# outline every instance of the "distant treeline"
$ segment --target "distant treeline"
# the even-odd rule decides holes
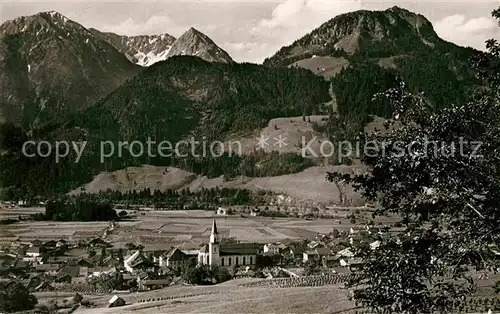
[[[217,206],[252,205],[262,205],[266,203],[265,200],[271,196],[271,192],[266,192],[254,193],[249,190],[243,189],[235,189],[217,188],[207,189],[203,188],[195,192],[190,191],[189,189],[160,191],[147,188],[140,191],[133,191],[123,192],[109,190],[100,192],[96,194],[84,193],[73,196],[65,196],[49,201],[45,206],[45,213],[36,214],[31,216],[36,220],[71,221],[106,221],[118,219],[119,217],[114,207],[118,203],[122,204],[125,208],[119,208],[124,209],[128,206],[140,205],[153,206],[157,209],[183,209],[188,210],[193,209],[214,210]]]
[[[121,158],[117,157],[111,158],[102,165],[96,156],[78,163],[74,163],[74,156],[62,159],[58,164],[54,160],[54,156],[44,157],[25,157],[22,152],[22,144],[31,138],[19,128],[12,125],[0,125],[0,138],[8,139],[3,146],[6,152],[0,156],[0,199],[7,200],[32,199],[38,196],[45,198],[51,198],[75,189],[84,184],[92,181],[94,177],[102,171],[113,171],[134,166],[140,166],[145,164],[163,167],[176,167],[193,173],[211,178],[222,176],[227,182],[239,176],[256,177],[276,176],[300,172],[314,165],[313,161],[291,153],[281,153],[276,152],[266,153],[260,151],[249,155],[240,156],[235,154],[225,153],[219,157],[211,157],[201,158],[189,157],[150,158],[146,157],[140,158],[130,156],[125,152]]]
[[[103,201],[94,196],[86,195],[85,195],[74,198],[63,198],[47,202],[44,214],[36,214],[32,216],[37,220],[68,221],[106,221],[115,220],[118,216],[111,203],[107,201]]]
[[[124,192],[108,190],[99,192],[96,196],[101,199],[105,199],[114,203],[121,203],[124,205],[146,205],[153,206],[158,209],[210,209],[216,206],[255,205],[262,205],[266,203],[265,200],[273,195],[269,192],[265,192],[255,193],[246,189],[232,189],[215,187],[217,188],[207,189],[203,188],[195,192],[188,188],[180,190],[174,190],[170,189],[165,191],[153,190],[146,188],[140,191],[130,191]]]

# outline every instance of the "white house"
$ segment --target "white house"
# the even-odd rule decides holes
[[[280,254],[289,247],[286,245],[282,243],[278,242],[276,243],[269,243],[265,245],[264,246],[263,251],[264,253],[268,253],[276,255]]]
[[[351,250],[350,248],[345,248],[347,249],[342,250],[338,252],[337,252],[336,256],[339,257],[351,258],[355,256],[354,255]]]
[[[140,250],[137,251],[131,255],[124,258],[124,267],[128,272],[134,274],[136,269],[143,269],[154,270],[154,264],[153,262],[148,260]]]
[[[32,246],[27,250],[26,255],[29,257],[33,258],[37,258],[41,256],[41,248],[37,246]]]
[[[307,244],[308,248],[313,249],[317,248],[320,244],[319,242],[312,240],[314,241],[312,241]]]
[[[305,251],[303,254],[303,262],[306,262],[310,260],[315,258],[318,259],[322,259],[325,257],[329,256],[331,252],[330,251],[328,248],[322,247],[318,247],[317,249]]]
[[[259,214],[260,216],[260,210],[258,209],[253,209],[252,211],[251,209],[250,215],[254,217],[258,216]]]
[[[375,241],[371,243],[370,244],[370,249],[374,250],[380,246],[380,241],[376,240],[378,241]]]
[[[220,207],[217,209],[217,215],[227,215],[227,209]]]
[[[22,258],[24,260],[22,261],[33,262],[40,262],[42,258],[41,254],[42,252],[40,247],[36,246],[31,246],[26,252],[26,256]]]
[[[362,259],[356,258],[347,258],[345,259],[341,259],[340,261],[340,265],[343,267],[348,267],[352,270],[356,269],[360,269],[362,267],[363,263]]]

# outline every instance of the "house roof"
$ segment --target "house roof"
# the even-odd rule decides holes
[[[108,302],[109,304],[113,304],[117,302],[124,302],[124,300],[116,295],[114,295]]]
[[[58,272],[58,277],[66,275],[70,275],[72,277],[77,277],[80,273],[80,267],[78,266],[68,266],[61,268]]]
[[[77,265],[84,266],[92,266],[93,264],[85,259],[83,258],[79,259],[76,263]]]
[[[54,289],[50,284],[45,281],[41,282],[38,286],[34,288],[36,291],[41,290],[54,290]]]
[[[41,248],[37,246],[30,246],[32,247],[28,248],[27,253],[39,253],[41,252]]]
[[[47,263],[56,264],[62,264],[67,262],[72,259],[72,257],[66,256],[49,256],[46,261]]]
[[[316,248],[319,244],[318,242],[313,240],[313,241],[310,242],[306,245],[310,248]]]
[[[316,248],[316,253],[317,251],[318,255],[322,256],[329,255],[331,253],[329,249],[324,247],[318,247],[320,248]]]
[[[138,257],[138,256],[142,253],[138,250],[133,253],[129,255],[125,256],[124,261],[125,263],[129,263]]]
[[[282,249],[286,249],[288,246],[286,244],[282,243],[278,243],[274,244],[277,248]]]
[[[45,241],[44,246],[49,247],[55,247],[57,243],[57,242],[53,240],[50,240],[46,242]]]
[[[111,245],[109,243],[105,241],[100,238],[95,238],[89,241],[86,243],[92,246],[107,246]]]
[[[356,265],[363,264],[363,260],[360,258],[351,258],[347,260],[347,263],[350,265]]]
[[[64,254],[66,256],[79,257],[88,255],[87,251],[85,249],[81,248],[72,248],[70,249],[65,251]]]
[[[186,259],[187,257],[187,255],[178,248],[174,248],[167,254],[166,258],[170,261],[181,261]]]
[[[16,255],[3,253],[0,253],[0,261],[9,261],[17,259]]]
[[[35,270],[40,271],[56,271],[60,269],[61,268],[60,264],[39,264],[35,265]]]
[[[133,254],[126,258],[124,262],[132,268],[137,267],[140,265],[146,265],[144,266],[154,265],[154,263],[150,261],[143,255],[141,251],[138,250]]]
[[[350,248],[346,248],[346,249],[339,251],[336,255],[340,257],[353,257],[354,255],[351,250]]]
[[[326,256],[330,254],[331,253],[329,249],[327,248],[322,247],[312,250],[308,250],[304,252],[305,254],[310,255]]]

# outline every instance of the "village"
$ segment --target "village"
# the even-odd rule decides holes
[[[355,256],[351,245],[357,242],[368,243],[374,250],[378,245],[377,236],[387,231],[389,227],[363,225],[351,226],[345,225],[338,229],[332,227],[328,233],[310,232],[304,237],[292,237],[274,241],[240,241],[224,228],[228,221],[241,224],[242,217],[232,216],[231,210],[219,208],[213,213],[208,214],[199,222],[205,224],[205,231],[193,242],[187,238],[174,244],[165,241],[164,245],[156,241],[155,245],[142,245],[133,241],[123,244],[115,241],[120,232],[127,230],[126,223],[110,221],[104,229],[88,239],[68,237],[43,241],[39,239],[28,240],[20,237],[8,243],[3,239],[0,255],[0,284],[4,288],[13,283],[21,283],[33,294],[74,292],[77,304],[92,307],[92,301],[83,297],[97,293],[107,293],[110,297],[108,306],[125,305],[125,301],[119,297],[120,293],[149,291],[187,284],[211,285],[238,278],[258,278],[263,280],[281,278],[304,278],[314,276],[343,276],[353,274],[362,269],[363,261]],[[251,210],[252,219],[280,220],[276,218],[257,217],[258,210]],[[52,307],[74,306],[74,301],[63,304],[53,301]],[[205,273],[200,273],[196,269],[204,269]],[[184,234],[189,232],[187,225]],[[196,213],[189,213],[192,218]]]

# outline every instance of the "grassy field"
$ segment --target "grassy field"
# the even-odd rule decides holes
[[[307,239],[312,238],[318,233],[330,233],[334,228],[347,230],[354,226],[345,218],[343,213],[339,212],[340,219],[325,219],[307,220],[298,218],[240,217],[240,215],[228,216],[218,216],[206,211],[143,211],[137,213],[136,217],[126,221],[119,221],[114,231],[107,236],[107,240],[119,247],[124,247],[127,242],[145,245],[146,249],[156,250],[167,249],[171,246],[180,245],[187,248],[194,248],[207,241],[212,221],[216,219],[222,237],[231,237],[244,242],[250,242],[265,243],[287,239]],[[14,240],[26,242],[38,239],[43,241],[63,239],[75,242],[101,236],[109,225],[107,222],[63,222],[23,221],[16,223],[2,226],[0,234],[0,242],[8,242]],[[17,209],[12,209],[6,216],[17,217]]]
[[[239,280],[234,280],[217,286],[195,287],[173,287],[155,291],[121,296],[129,305],[119,308],[100,308],[90,309],[80,308],[75,313],[156,313],[284,313],[332,313],[341,312],[353,308],[353,304],[347,299],[347,290],[342,289],[338,286],[331,286],[300,288],[276,289],[248,288],[239,286]],[[174,299],[145,303],[134,303],[139,299],[155,298],[169,296]],[[93,300],[98,305],[104,306],[106,300],[102,298]],[[190,297],[183,297],[186,295],[195,295]]]

